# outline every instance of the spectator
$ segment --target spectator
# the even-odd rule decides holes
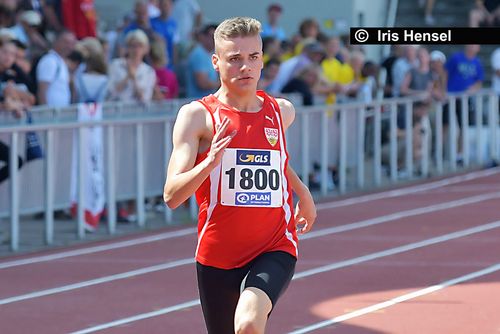
[[[418,46],[414,45],[405,45],[403,52],[404,56],[397,59],[394,64],[393,68],[392,79],[393,86],[392,95],[399,98],[401,86],[407,73],[411,68],[415,67],[418,65],[416,54]]]
[[[135,14],[135,18],[129,25],[125,27],[122,37],[122,43],[123,45],[123,40],[127,35],[131,31],[139,29],[143,31],[147,36],[150,42],[152,40],[155,33],[151,26],[151,22],[149,18],[148,11],[148,4],[147,0],[136,0],[134,10]],[[122,53],[119,54],[122,55]]]
[[[20,68],[24,71],[23,72],[29,75],[31,71],[32,67],[32,63],[31,62],[28,58],[26,53],[27,47],[26,45],[16,40],[13,41],[17,48],[16,51],[16,60],[15,64]],[[35,84],[30,75],[30,81],[31,81],[33,85]],[[36,91],[36,87],[32,92],[35,93]]]
[[[273,37],[266,37],[262,39],[263,47],[263,61],[265,66],[269,60],[273,58],[277,59],[281,59],[282,53],[280,42],[277,38]]]
[[[433,25],[435,24],[435,20],[432,14],[435,3],[435,0],[419,0],[419,6],[424,8],[424,18],[426,25]]]
[[[281,64],[280,60],[275,58],[271,58],[264,66],[261,77],[258,84],[258,89],[262,90],[267,91],[269,86],[277,76]]]
[[[383,61],[381,65],[386,71],[386,78],[384,88],[384,97],[392,97],[393,85],[393,71],[395,62],[403,55],[404,50],[403,45],[391,45],[391,54],[385,59]]]
[[[183,44],[189,45],[193,40],[195,31],[198,31],[201,26],[202,16],[201,9],[197,0],[175,0],[172,13],[172,18],[177,22],[179,31],[179,37]]]
[[[261,35],[263,39],[268,37],[272,37],[276,38],[280,42],[286,39],[286,35],[284,29],[279,26],[279,20],[282,14],[282,6],[276,3],[270,5],[267,10],[268,22],[264,24],[263,23]]]
[[[17,1],[7,1],[3,0],[5,1],[0,1],[0,27],[10,27],[14,25],[16,16],[15,15],[17,7]]]
[[[67,29],[73,32],[78,39],[81,39],[87,37],[96,37],[96,13],[94,4],[94,0],[64,0],[62,3],[62,22]]]
[[[480,60],[477,56],[480,50],[480,45],[466,45],[464,52],[458,52],[452,55],[446,64],[446,69],[448,73],[448,92],[460,93],[463,92],[474,92],[480,89],[482,85],[482,81],[484,80],[484,72]]]
[[[152,65],[155,71],[156,75],[157,84],[155,88],[154,99],[173,99],[178,97],[179,91],[179,85],[175,73],[171,70],[167,68],[168,58],[165,52],[165,42],[159,35],[153,42],[151,46],[151,53],[150,53]]]
[[[475,7],[469,13],[469,27],[492,26],[500,26],[500,1],[496,0],[475,0]]]
[[[291,93],[296,92],[301,94],[303,99],[302,101],[303,105],[314,105],[315,101],[315,97],[325,97],[332,93],[335,89],[335,87],[327,82],[326,79],[321,76],[321,67],[316,63],[311,63],[300,70],[295,77],[288,82],[282,90],[283,93]]]
[[[325,53],[324,49],[319,42],[312,40],[307,40],[303,48],[302,53],[282,63],[276,78],[268,88],[268,92],[272,94],[276,94],[280,93],[284,86],[305,67],[313,63],[320,64],[324,57]]]
[[[71,103],[70,82],[70,74],[65,59],[73,50],[76,42],[76,39],[73,33],[67,30],[63,30],[56,35],[53,47],[47,54],[40,59],[36,68],[37,86],[37,91],[38,103],[42,105],[48,105],[52,107],[63,107],[67,106]]]
[[[41,25],[42,21],[41,16],[35,11],[25,11],[20,14],[19,19],[19,23],[10,29],[15,33],[15,39],[26,45],[30,47],[29,54],[33,58],[46,52],[49,48],[48,42],[45,39],[38,31],[38,27]]]
[[[6,84],[2,84],[0,88],[1,92],[0,96],[0,112],[12,112],[15,117],[19,118],[23,116],[23,106],[21,100],[20,94],[24,94],[23,92],[18,90],[11,82]],[[0,161],[2,161],[3,165],[0,169],[0,184],[9,178],[10,174],[10,149],[8,145],[1,141],[0,142]],[[18,155],[18,166],[19,170],[23,165],[23,159]]]
[[[42,11],[46,24],[46,36],[51,42],[55,32],[60,32],[64,28],[62,16],[62,0],[46,0],[41,2],[42,6]]]
[[[299,27],[299,40],[294,49],[294,54],[297,55],[301,53],[303,48],[305,44],[312,40],[317,41],[320,34],[320,30],[318,22],[313,18],[309,18],[302,21]]]
[[[75,78],[76,101],[81,103],[94,102],[103,102],[107,94],[108,77],[107,72],[107,65],[105,60],[104,51],[99,41],[96,38],[88,37],[80,43],[80,47],[87,52],[84,55],[84,70],[76,73]]]
[[[484,73],[483,68],[479,59],[477,56],[480,50],[480,45],[466,45],[464,52],[458,52],[452,55],[445,65],[448,75],[447,90],[451,93],[473,93],[481,89],[484,78]],[[458,124],[461,129],[463,124],[462,115],[462,104],[459,100],[456,104],[456,111]],[[458,154],[457,158],[459,163],[463,161],[462,150],[463,150],[461,137],[462,135],[460,132],[458,140]],[[469,114],[473,114],[474,106],[473,101],[470,97],[468,100],[469,110]],[[469,116],[469,120],[472,121],[472,120]]]
[[[220,82],[217,74],[212,65],[212,55],[214,51],[214,33],[217,25],[210,24],[204,27],[198,35],[198,43],[190,54],[188,59],[187,80],[187,92],[186,96],[190,98],[199,98],[214,92],[219,88]]]
[[[491,57],[491,62],[493,71],[492,82],[492,88],[500,98],[500,47],[493,52],[493,53]]]
[[[149,0],[148,3],[148,15],[150,19],[153,19],[159,16],[160,16],[160,11],[158,2],[160,2],[157,0]]]
[[[431,97],[432,83],[432,74],[430,68],[430,60],[428,51],[425,47],[420,47],[417,52],[418,66],[410,69],[406,74],[402,84],[400,92],[401,96],[425,95],[427,100]]]
[[[446,97],[447,85],[447,74],[444,66],[446,62],[446,56],[441,51],[435,50],[430,53],[430,67],[432,75],[433,81],[432,95],[435,100],[439,101],[443,101]]]
[[[169,60],[168,65],[169,68],[172,69],[173,65],[177,63],[176,59],[177,55],[175,51],[175,46],[180,41],[178,32],[177,23],[171,18],[172,0],[159,0],[160,15],[157,17],[151,20],[151,26],[154,31],[161,36],[162,36],[165,41],[166,47],[166,54]]]
[[[152,98],[153,92],[156,81],[156,76],[154,70],[142,60],[148,52],[149,48],[149,43],[147,35],[141,30],[137,29],[128,33],[125,40],[127,53],[126,58],[115,59],[111,64],[109,70],[109,88],[111,100],[149,102]]]
[[[16,63],[17,52],[17,48],[16,44],[12,41],[4,41],[0,46],[0,82],[3,84],[10,82],[14,83],[18,89],[20,89],[26,92],[34,93],[35,89],[34,84],[28,74],[21,69]]]

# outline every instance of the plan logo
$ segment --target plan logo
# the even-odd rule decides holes
[[[269,192],[264,193],[250,192],[235,192],[235,201],[236,205],[249,206],[267,206],[271,205],[271,193]]]

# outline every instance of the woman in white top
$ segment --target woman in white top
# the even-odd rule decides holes
[[[117,59],[112,62],[109,69],[109,96],[110,100],[147,102],[151,100],[156,81],[156,76],[152,67],[144,63],[143,59],[149,50],[149,43],[147,35],[141,30],[132,30],[126,36],[126,57]]]
[[[108,89],[108,81],[107,66],[104,54],[104,50],[98,39],[92,37],[88,37],[80,42],[81,49],[84,53],[85,62],[83,71],[77,71],[74,82],[76,93],[76,98],[77,102],[104,102]]]

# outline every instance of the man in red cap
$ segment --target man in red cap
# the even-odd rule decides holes
[[[286,39],[286,35],[284,29],[278,25],[278,22],[282,12],[282,5],[275,3],[268,6],[268,23],[263,24],[262,28],[262,32],[261,34],[262,38],[269,37],[273,37],[277,38],[280,42]]]

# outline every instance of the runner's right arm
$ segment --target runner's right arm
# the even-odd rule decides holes
[[[196,157],[198,153],[200,141],[207,130],[206,119],[206,112],[198,102],[193,102],[185,105],[179,111],[173,132],[173,149],[168,168],[163,197],[166,204],[171,208],[176,208],[191,196],[199,187],[209,175],[213,168],[219,164],[224,150],[230,142],[234,135],[224,136],[230,119],[224,119],[213,137],[208,155],[201,163],[195,166]]]

